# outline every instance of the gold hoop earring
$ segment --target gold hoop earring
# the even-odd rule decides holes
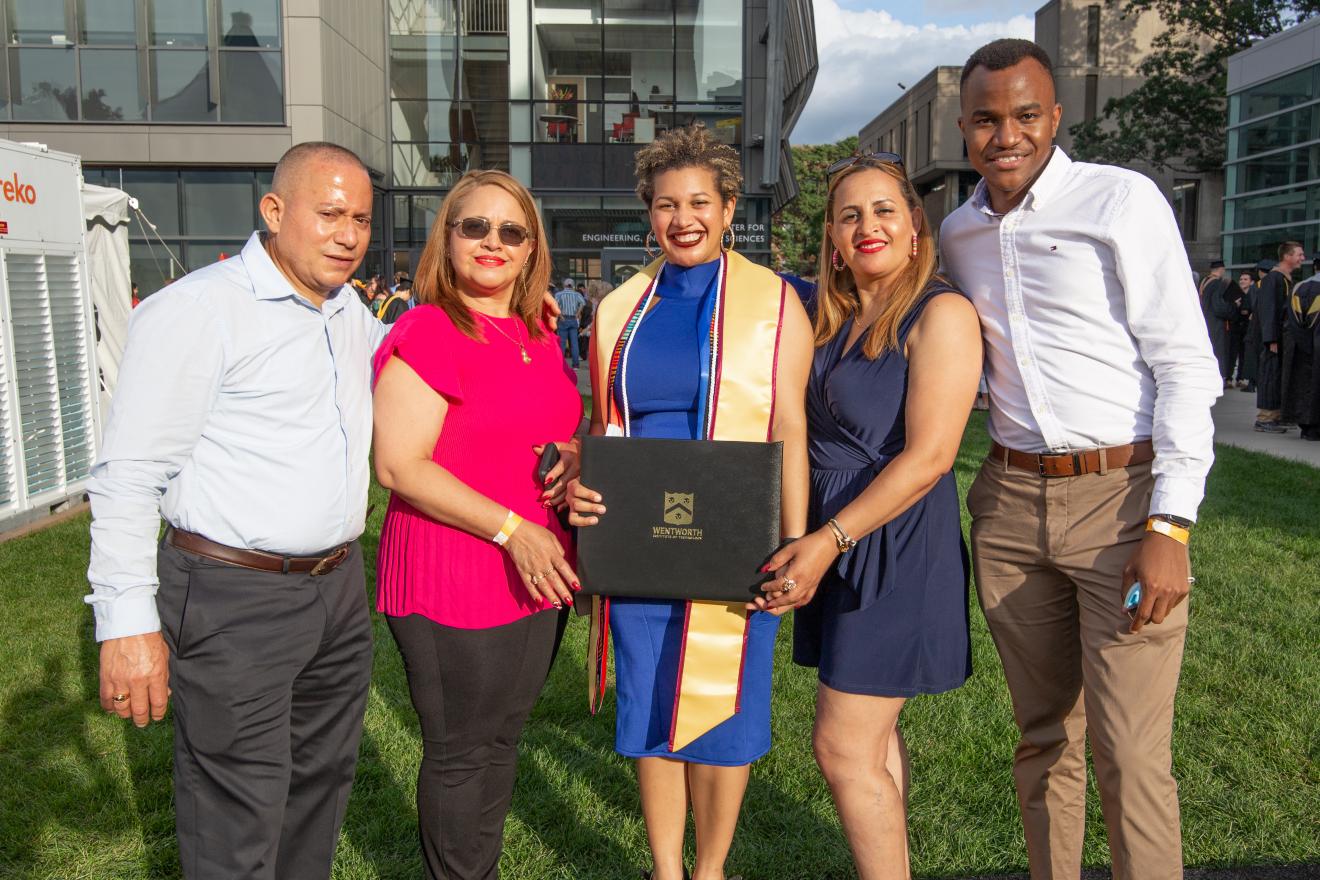
[[[658,250],[658,241],[655,236],[653,231],[648,230],[643,246],[645,252],[650,259],[654,260],[658,256],[651,243],[655,241],[655,246]]]
[[[832,251],[831,264],[836,272],[841,272],[845,270],[846,266],[842,259],[840,252],[836,249]]]
[[[736,237],[731,226],[725,228],[721,235],[721,250],[725,252],[735,251]]]

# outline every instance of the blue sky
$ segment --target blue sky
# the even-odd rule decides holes
[[[857,131],[901,94],[898,82],[911,86],[937,65],[961,65],[975,48],[1001,36],[1033,37],[1034,13],[1045,0],[891,0],[883,3],[872,0],[814,0],[820,68],[810,100],[790,139],[797,144],[833,142]]]

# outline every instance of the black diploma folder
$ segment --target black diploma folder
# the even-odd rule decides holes
[[[653,439],[589,436],[582,443],[581,483],[602,495],[607,510],[596,525],[578,529],[578,572],[584,594],[652,598],[745,601],[761,594],[760,585],[769,577],[758,571],[779,545],[782,443]]]

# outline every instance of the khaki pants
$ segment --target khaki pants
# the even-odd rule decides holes
[[[1137,636],[1128,632],[1130,621],[1122,609],[1121,571],[1142,538],[1153,484],[1149,463],[1080,477],[1046,478],[986,461],[968,495],[974,568],[979,598],[1004,667],[1021,738],[1015,754],[1014,773],[1033,880],[1079,877],[1085,824],[1086,740],[1090,741],[1116,880],[1182,878],[1182,857],[1177,787],[1171,771],[1172,716],[1189,609],[1184,601],[1159,625],[1149,624]]]

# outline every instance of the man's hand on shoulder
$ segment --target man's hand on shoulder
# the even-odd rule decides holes
[[[151,721],[161,721],[164,717],[171,691],[168,686],[169,670],[169,650],[160,631],[108,640],[101,643],[100,658],[100,702],[103,709],[126,719],[131,718],[136,726],[144,727]]]
[[[1171,611],[1189,595],[1191,584],[1189,578],[1190,565],[1187,547],[1178,540],[1156,532],[1147,532],[1124,568],[1121,590],[1115,600],[1120,603],[1133,582],[1138,580],[1142,585],[1142,600],[1133,617],[1130,631],[1137,634],[1147,623],[1160,624]]]

